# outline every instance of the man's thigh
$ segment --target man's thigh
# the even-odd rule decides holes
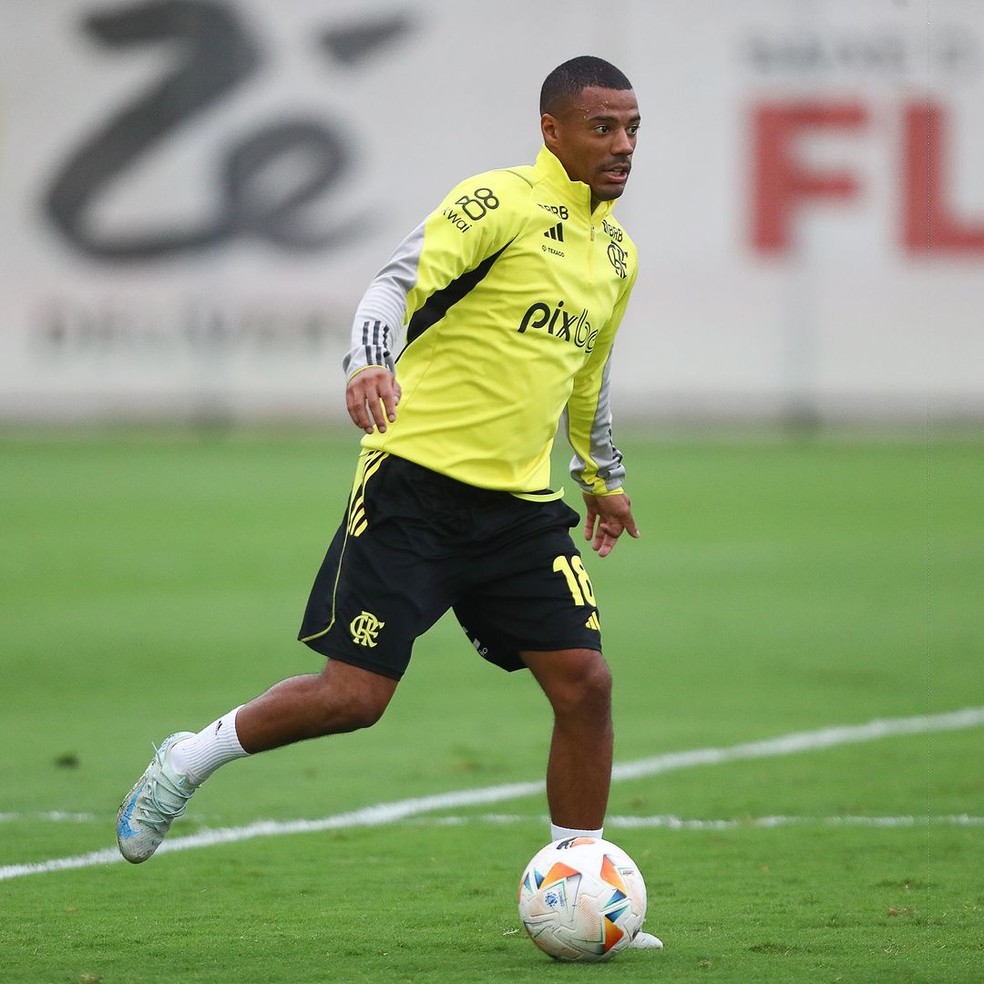
[[[578,521],[578,516],[561,502],[533,506],[545,511],[539,529],[534,528],[499,552],[486,579],[454,603],[454,611],[467,636],[482,657],[508,671],[525,667],[520,653],[524,651],[551,651],[571,649],[601,650],[602,645],[598,607],[592,583],[581,556],[570,536],[568,523]]]
[[[378,451],[361,456],[352,496],[313,585],[298,638],[321,654],[400,680],[409,662],[414,641],[452,606],[455,558],[433,550],[427,517],[418,490],[412,487],[404,462]]]

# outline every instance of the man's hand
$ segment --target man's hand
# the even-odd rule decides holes
[[[401,390],[392,373],[384,367],[371,366],[360,371],[350,378],[346,388],[346,405],[350,417],[357,427],[370,434],[377,428],[381,434],[386,431],[388,423],[396,420],[396,411],[401,395]]]
[[[592,541],[592,548],[601,557],[607,557],[614,548],[616,541],[624,531],[636,539],[640,535],[631,511],[631,501],[626,493],[604,496],[598,496],[588,493],[582,493],[586,508],[584,535],[585,540]]]

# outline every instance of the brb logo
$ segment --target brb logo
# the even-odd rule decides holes
[[[165,72],[85,137],[61,164],[46,193],[44,205],[48,217],[71,244],[91,258],[110,261],[137,261],[196,252],[241,237],[255,237],[286,251],[312,251],[339,246],[355,233],[357,218],[331,227],[324,216],[324,198],[348,173],[354,155],[347,129],[316,117],[283,114],[215,149],[219,193],[199,220],[157,229],[107,230],[105,199],[155,152],[204,114],[210,114],[258,78],[266,67],[265,52],[245,22],[238,4],[216,0],[149,0],[93,13],[84,20],[85,33],[98,44],[126,53],[138,46],[156,46]],[[374,14],[341,29],[324,29],[318,38],[323,55],[349,69],[382,46],[404,38],[412,26],[405,16]]]
[[[624,237],[623,231],[617,226],[603,218],[602,223],[603,230],[611,239],[607,249],[608,259],[619,278],[624,280],[627,276],[627,270],[628,252],[620,245],[623,241]]]
[[[578,315],[565,309],[565,303],[561,299],[553,309],[544,302],[538,302],[530,306],[525,313],[518,329],[518,333],[524,333],[529,329],[543,329],[549,334],[559,339],[573,344],[589,353],[593,350],[599,332],[591,327],[588,309],[583,309]]]

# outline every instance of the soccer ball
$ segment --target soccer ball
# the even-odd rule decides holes
[[[519,915],[525,929],[536,946],[557,960],[594,962],[608,959],[629,945],[642,926],[647,906],[646,886],[637,866],[621,848],[606,840],[582,836],[560,840],[547,845],[532,858],[522,876],[519,888]]]

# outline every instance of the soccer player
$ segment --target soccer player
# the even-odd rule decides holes
[[[611,436],[610,383],[612,345],[638,272],[635,246],[611,212],[628,181],[640,123],[637,100],[626,75],[605,60],[583,55],[559,65],[543,82],[540,105],[543,146],[534,164],[490,171],[463,180],[400,245],[369,286],[355,313],[351,348],[345,359],[347,413],[365,435],[347,510],[314,582],[299,639],[328,659],[322,672],[284,680],[195,733],[181,731],[164,739],[152,762],[122,803],[117,822],[118,846],[126,859],[138,864],[152,855],[194,792],[217,768],[235,759],[308,739],[370,727],[383,715],[410,660],[413,641],[451,608],[479,655],[508,671],[528,668],[544,691],[555,717],[545,780],[553,840],[576,835],[601,836],[610,786],[612,759],[611,674],[602,652],[599,612],[590,578],[570,534],[580,518],[550,486],[550,451],[560,428],[575,451],[571,466],[585,503],[584,537],[603,558],[624,532],[638,537],[620,455]],[[658,938],[642,932],[635,945],[661,947]]]

